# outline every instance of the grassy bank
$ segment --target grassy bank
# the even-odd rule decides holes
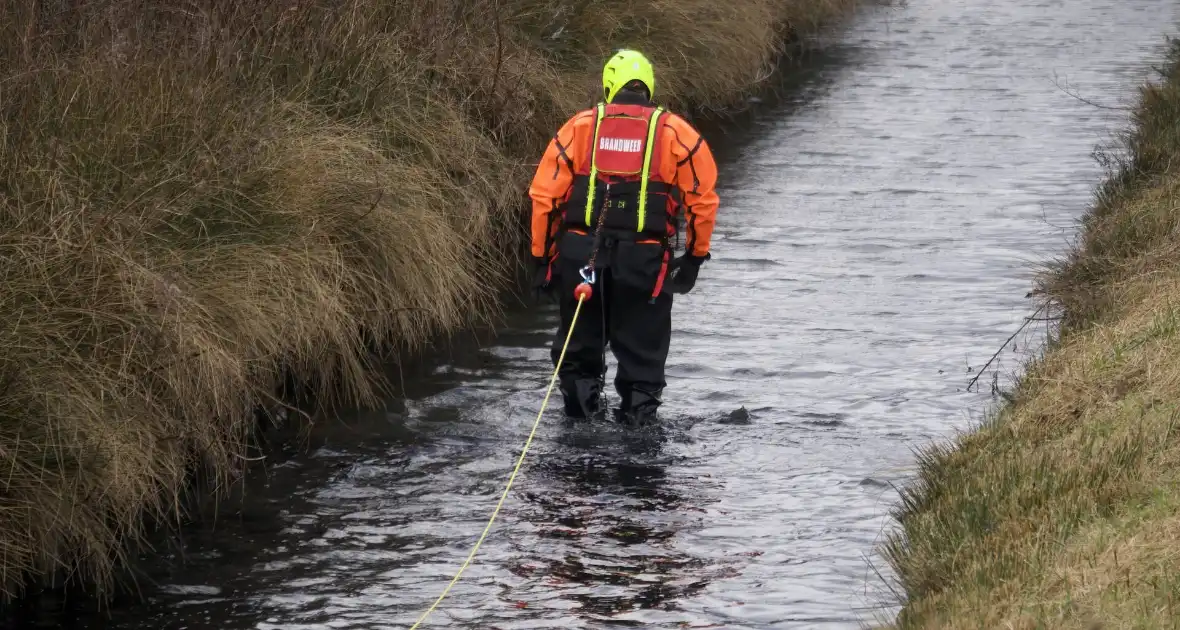
[[[1128,157],[1116,164],[1085,221],[1082,240],[1061,264],[1042,276],[1041,287],[1063,326],[1042,359],[1030,366],[1009,403],[986,426],[957,440],[956,449],[933,449],[922,456],[918,483],[905,494],[900,516],[904,536],[893,539],[885,549],[909,597],[897,625],[902,628],[1174,628],[1180,614],[1180,238],[1180,44],[1174,44],[1162,83],[1144,87],[1127,139]]]
[[[484,320],[495,312],[497,293],[522,247],[525,178],[555,126],[595,96],[601,63],[613,47],[636,46],[652,54],[665,103],[708,110],[739,104],[766,74],[786,41],[850,10],[855,0],[749,0],[736,4],[703,0],[384,0],[240,2],[209,0],[182,3],[0,0],[0,371],[0,445],[5,471],[0,503],[0,590],[14,596],[24,576],[58,572],[80,575],[101,588],[148,516],[167,520],[179,510],[178,491],[195,468],[224,483],[244,453],[255,408],[271,401],[285,375],[347,403],[368,403],[374,396],[368,348],[409,352],[433,336]]]

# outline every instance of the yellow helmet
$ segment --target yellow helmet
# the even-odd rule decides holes
[[[653,66],[647,58],[640,52],[628,49],[624,49],[619,51],[606,62],[603,71],[603,81],[605,102],[610,103],[622,88],[632,81],[641,81],[647,89],[649,98],[654,97],[655,89],[655,79]]]

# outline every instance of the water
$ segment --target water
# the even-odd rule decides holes
[[[1167,0],[911,0],[907,7],[868,10],[809,63],[788,97],[747,125],[743,140],[713,141],[724,158],[722,201],[714,254],[694,292],[677,303],[663,436],[638,436],[610,428],[574,429],[547,417],[500,519],[474,564],[425,627],[600,628],[646,625],[673,628],[856,628],[894,613],[875,547],[890,526],[889,509],[911,469],[912,448],[967,426],[990,398],[964,389],[969,379],[1029,313],[1032,266],[1063,251],[1101,173],[1090,152],[1124,124],[1126,112],[1087,105],[1062,89],[1110,107],[1126,106],[1163,51],[1163,35],[1180,15],[1180,7]],[[83,617],[83,627],[195,629],[406,629],[445,586],[487,521],[542,398],[553,312],[516,315],[493,344],[450,360],[385,410],[346,417],[348,427],[330,430],[311,453],[290,458],[253,483],[242,513],[223,515],[217,527],[188,533],[185,564],[148,563],[147,603],[118,607],[107,617]],[[727,419],[742,405],[751,412],[747,423]],[[1007,354],[1002,369],[1016,370],[1022,353]]]

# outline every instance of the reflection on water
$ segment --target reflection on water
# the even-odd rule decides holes
[[[540,536],[564,540],[569,550],[561,557],[549,559],[541,569],[553,595],[580,603],[580,610],[587,615],[611,617],[617,613],[648,608],[671,610],[677,600],[705,586],[711,580],[699,574],[703,563],[677,553],[674,545],[668,544],[677,532],[672,523],[662,523],[644,513],[652,512],[674,517],[693,504],[671,486],[664,466],[658,463],[638,463],[604,453],[566,458],[546,458],[530,478],[545,480],[537,485],[550,491],[543,495],[521,492],[529,505],[521,510],[519,517],[538,526]]]

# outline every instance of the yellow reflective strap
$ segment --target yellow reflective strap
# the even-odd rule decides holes
[[[591,150],[592,161],[589,179],[585,212],[585,223],[587,227],[592,227],[592,222],[597,173],[598,173],[596,163],[598,136],[600,125],[603,118],[605,109],[603,104],[599,103],[597,107],[597,111]]]
[[[643,233],[645,227],[647,192],[654,141],[658,124],[661,116],[664,111],[663,107],[657,107],[650,117],[643,165],[641,173],[641,182],[638,211],[637,232]]]

